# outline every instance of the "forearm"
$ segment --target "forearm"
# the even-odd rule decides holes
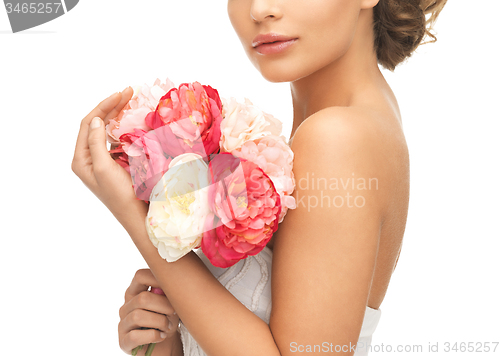
[[[175,262],[169,263],[163,259],[149,239],[144,224],[146,211],[141,222],[141,217],[135,219],[134,225],[129,222],[127,230],[132,239],[149,266],[178,315],[193,337],[208,355],[228,356],[241,355],[280,355],[268,325],[248,309],[228,291],[223,287],[194,252],[189,253]]]

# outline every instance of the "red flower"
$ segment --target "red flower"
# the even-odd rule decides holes
[[[152,129],[164,128],[163,134],[166,141],[164,149],[167,155],[175,156],[185,153],[195,153],[205,157],[219,151],[219,143],[221,134],[220,127],[222,119],[222,103],[217,91],[209,86],[204,86],[196,82],[191,84],[184,83],[177,88],[173,88],[162,97],[155,111],[146,116],[146,124]]]
[[[212,181],[210,186],[208,199],[211,209],[214,213],[206,219],[201,247],[203,252],[214,266],[225,268],[233,265],[247,256],[257,254],[265,247],[278,227],[278,221],[281,210],[280,198],[270,178],[256,164],[233,156],[229,153],[223,153],[213,157],[209,165]]]

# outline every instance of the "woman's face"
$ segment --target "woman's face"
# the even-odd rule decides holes
[[[360,10],[369,2],[373,3],[378,1],[370,0],[228,0],[228,13],[232,24],[250,60],[266,79],[272,82],[292,82],[315,72],[331,63],[343,55],[348,49],[353,39]]]

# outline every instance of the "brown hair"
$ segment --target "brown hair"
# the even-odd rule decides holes
[[[393,71],[397,65],[411,56],[414,51],[420,44],[425,35],[430,36],[433,40],[421,44],[437,42],[434,34],[430,32],[434,23],[447,1],[448,0],[379,0],[378,4],[373,9],[374,41],[374,47],[376,51],[378,62],[386,69]]]

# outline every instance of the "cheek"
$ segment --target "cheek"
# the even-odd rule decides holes
[[[304,34],[304,46],[307,47],[305,53],[313,53],[318,59],[326,57],[339,56],[345,53],[349,47],[353,39],[359,14],[359,8],[355,0],[315,0],[308,2],[309,6],[307,10],[297,15],[297,21],[299,21]]]
[[[228,3],[227,10],[230,21],[235,32],[243,46],[243,48],[248,57],[255,67],[260,70],[258,60],[255,58],[256,56],[251,47],[251,42],[256,34],[254,24],[250,16],[251,10],[251,0],[229,0]]]
[[[249,22],[250,6],[248,1],[240,0],[229,0],[228,3],[227,10],[230,21],[234,30],[242,42],[247,38],[250,29]]]

